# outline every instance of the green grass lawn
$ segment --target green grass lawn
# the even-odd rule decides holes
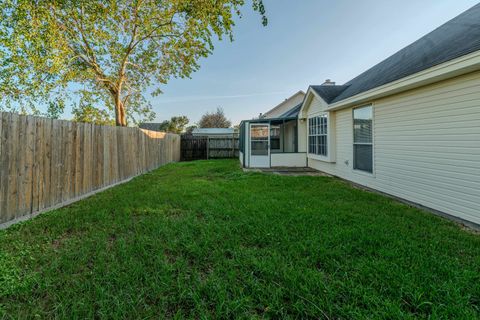
[[[462,229],[454,223],[380,195],[353,188],[343,181],[326,177],[293,177],[241,172],[237,161],[217,160],[172,164],[62,209],[53,211],[0,232],[0,318],[174,318],[389,318],[454,318],[471,319],[480,317],[480,236]]]

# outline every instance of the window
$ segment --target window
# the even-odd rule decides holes
[[[373,130],[372,119],[372,106],[366,106],[364,107],[353,109],[353,114],[354,148],[353,152],[354,164],[353,162],[354,169],[364,171],[371,173],[373,172],[373,151],[372,134]]]
[[[328,121],[327,114],[323,114],[323,115],[311,118],[308,119],[309,123],[308,122],[309,138],[309,153],[318,155],[327,156],[328,152],[328,144],[327,146],[328,135],[327,131],[328,127]]]
[[[270,148],[273,150],[280,150],[281,148],[280,141],[280,137],[281,127],[278,125],[272,125],[270,128]]]

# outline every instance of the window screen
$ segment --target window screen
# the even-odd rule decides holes
[[[372,106],[367,106],[365,107],[357,108],[353,110],[353,121],[354,143],[353,147],[354,169],[373,173],[373,137],[372,110]]]

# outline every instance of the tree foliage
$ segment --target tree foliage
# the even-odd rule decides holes
[[[203,115],[200,120],[198,124],[198,127],[203,128],[229,128],[231,125],[231,121],[228,120],[225,115],[223,109],[219,107],[215,112],[208,112]]]
[[[183,132],[188,124],[189,123],[189,119],[185,116],[175,116],[170,119],[171,120],[166,120],[161,123],[160,122],[159,130],[167,132],[179,134]]]
[[[198,128],[197,127],[197,125],[191,125],[187,127],[186,126],[185,133],[188,134],[192,134],[194,129]]]
[[[81,122],[93,123],[97,125],[115,125],[115,120],[110,117],[109,113],[105,110],[98,108],[91,104],[80,102],[80,104],[74,106],[72,111],[73,117],[72,121]]]
[[[188,77],[199,68],[198,60],[212,53],[214,38],[233,38],[234,17],[241,14],[245,0],[48,0],[2,0],[0,4],[0,103],[8,108],[29,108],[35,111],[37,105],[53,100],[65,102],[72,94],[95,102],[109,114],[115,114],[116,125],[127,125],[127,121],[134,121],[139,118],[152,120],[154,115],[145,96],[147,89],[153,88],[153,95],[161,93],[160,86],[173,77]],[[253,9],[261,13],[263,25],[267,22],[262,0],[253,0]]]
[[[59,119],[60,117],[63,113],[65,108],[65,104],[63,100],[59,100],[61,101],[49,101],[48,103],[47,110],[44,116],[54,119]]]

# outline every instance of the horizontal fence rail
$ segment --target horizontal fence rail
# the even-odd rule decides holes
[[[206,159],[225,158],[238,158],[239,154],[239,137],[218,137],[194,136],[185,134],[181,136],[181,160],[186,161]]]
[[[25,218],[38,212],[60,205],[154,169],[164,164],[180,160],[180,136],[128,127],[99,126],[87,123],[81,123],[0,112],[0,225]]]

